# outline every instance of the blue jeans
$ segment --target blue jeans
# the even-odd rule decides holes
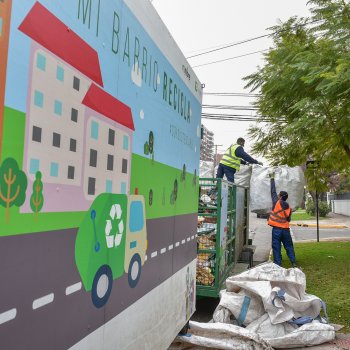
[[[234,182],[234,174],[236,173],[236,169],[230,167],[219,163],[217,171],[216,178],[223,178],[225,174],[227,179],[227,180],[231,182]]]
[[[286,251],[288,257],[291,263],[296,263],[296,261],[293,244],[289,229],[283,229],[275,227],[273,227],[272,230],[272,246],[274,259],[274,263],[280,266],[281,266],[282,261],[281,250],[281,243],[282,243]]]

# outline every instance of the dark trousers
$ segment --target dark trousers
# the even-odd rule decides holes
[[[230,167],[219,163],[217,171],[216,178],[223,178],[225,174],[227,179],[227,180],[231,182],[234,182],[234,174],[236,173],[236,169]]]
[[[282,243],[286,251],[288,257],[291,263],[296,263],[296,260],[294,250],[293,243],[289,229],[283,229],[275,227],[273,227],[272,230],[272,246],[274,259],[274,263],[281,266],[282,261],[281,250],[281,245]]]

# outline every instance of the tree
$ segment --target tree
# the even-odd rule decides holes
[[[264,155],[273,165],[286,164],[293,166],[304,164],[310,158],[317,161],[318,168],[306,171],[306,175],[314,187],[323,188],[329,176],[334,170],[339,171],[350,169],[350,101],[348,97],[350,90],[350,16],[348,0],[312,0],[308,3],[312,5],[312,17],[308,19],[290,18],[287,22],[272,28],[274,46],[265,56],[265,65],[252,74],[246,77],[247,85],[253,91],[261,91],[256,103],[259,110],[258,124],[249,128],[249,136],[256,140],[251,151]]]
[[[41,172],[37,171],[35,176],[36,178],[34,182],[33,183],[33,191],[32,195],[30,199],[30,205],[33,212],[36,213],[36,219],[38,218],[38,214],[39,212],[42,208],[43,207],[44,199],[42,192],[43,188],[43,184],[41,180],[42,176]]]
[[[6,208],[6,222],[9,223],[9,210],[11,206],[15,205],[19,207],[24,203],[26,196],[27,178],[24,172],[20,170],[16,161],[12,158],[5,159],[0,168],[0,204]]]

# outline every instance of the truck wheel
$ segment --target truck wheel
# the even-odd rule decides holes
[[[141,273],[141,259],[139,255],[140,254],[134,254],[132,258],[129,265],[128,274],[128,281],[131,288],[134,288],[137,284],[139,280]]]
[[[95,275],[93,282],[91,294],[93,304],[98,308],[103,307],[107,302],[109,298],[112,288],[112,283],[113,281],[111,268],[107,265],[102,265],[98,270]]]

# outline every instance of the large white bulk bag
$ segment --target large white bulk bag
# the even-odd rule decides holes
[[[271,211],[272,205],[269,173],[274,170],[275,174],[275,181],[277,194],[282,190],[288,192],[288,202],[290,207],[294,210],[299,207],[303,199],[305,181],[304,174],[301,167],[289,167],[285,165],[279,166],[274,168],[270,167],[262,167],[257,165],[253,165],[250,183],[250,211],[255,212],[265,211],[266,212]]]
[[[248,187],[250,186],[250,183],[252,171],[252,166],[242,164],[239,171],[235,173],[234,178],[234,183],[241,186]]]

